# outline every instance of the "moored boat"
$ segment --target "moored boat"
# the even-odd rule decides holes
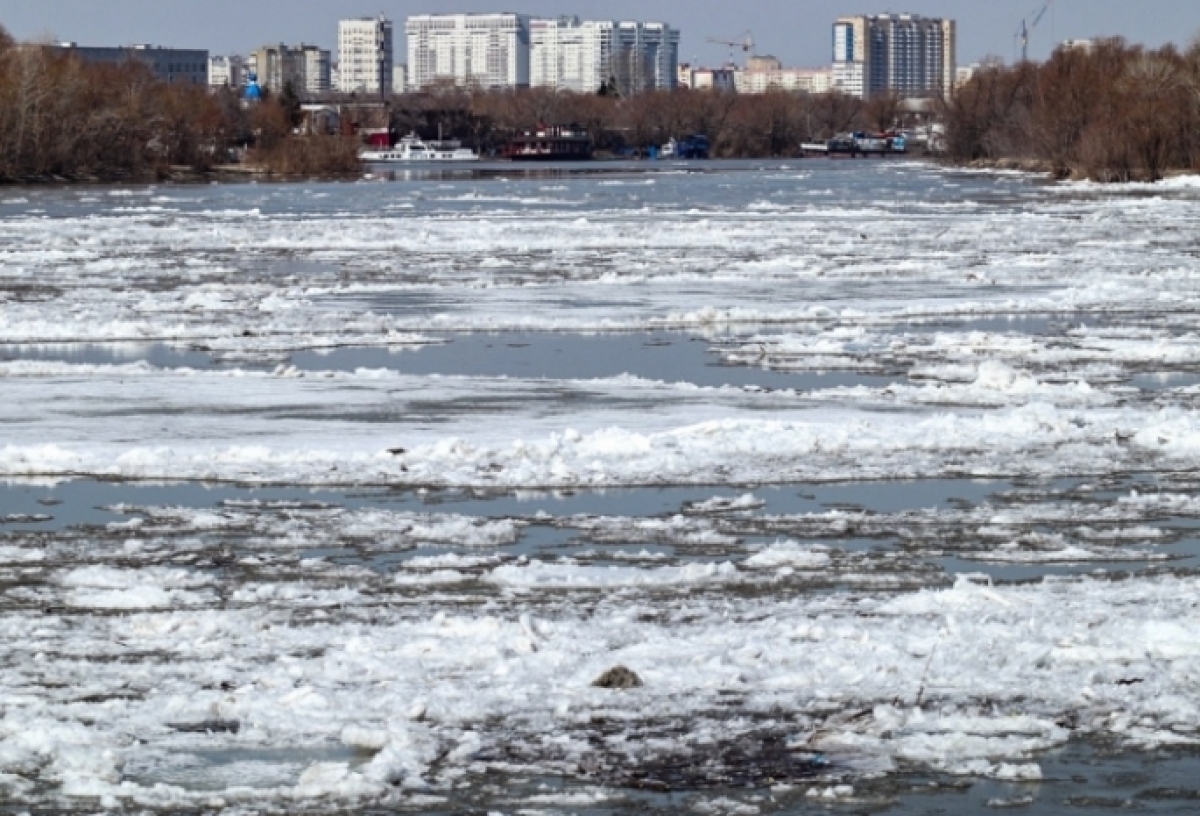
[[[394,147],[385,149],[365,150],[360,153],[360,160],[370,163],[424,163],[471,162],[480,160],[479,154],[461,146],[461,142],[454,140],[423,141],[414,132],[402,138]]]
[[[678,141],[673,137],[659,150],[659,157],[665,159],[708,159],[710,151],[710,144],[708,138],[702,135],[693,135]]]
[[[501,155],[505,158],[515,161],[574,161],[591,159],[593,150],[591,138],[587,131],[575,126],[551,126],[539,125],[537,128],[517,134],[503,149]]]

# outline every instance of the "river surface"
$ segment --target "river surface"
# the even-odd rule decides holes
[[[807,160],[391,170],[379,167],[356,183],[0,188],[0,813],[739,813],[1190,812],[1200,794],[1200,606],[1200,184],[1188,178],[1147,186],[1054,185],[1024,175],[960,173],[917,162]]]

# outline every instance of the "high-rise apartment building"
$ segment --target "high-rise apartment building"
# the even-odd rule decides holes
[[[536,87],[550,87],[577,92],[596,92],[609,81],[614,27],[612,23],[581,20],[577,17],[563,17],[556,19],[537,19],[530,22],[530,84]]]
[[[419,90],[439,81],[448,81],[460,86],[475,85],[485,88],[507,88],[528,86],[530,82],[530,16],[508,13],[488,14],[419,15],[408,17],[406,24],[408,55],[409,88]]]
[[[259,86],[276,93],[282,92],[289,84],[296,94],[322,94],[331,90],[331,53],[314,45],[289,46],[281,44],[261,47],[252,53],[251,63],[257,74]]]
[[[892,92],[904,97],[950,96],[954,88],[956,65],[956,23],[952,20],[905,14],[863,15],[838,18],[833,27],[833,82],[835,89],[864,99]]]
[[[747,58],[744,69],[735,72],[735,86],[738,93],[745,94],[761,94],[773,91],[798,92],[813,94],[827,93],[831,89],[832,73],[829,69],[807,69],[785,68],[779,60],[772,56],[754,56]]]
[[[616,80],[617,89],[623,96],[651,89],[674,89],[678,82],[678,56],[680,36],[680,31],[663,22],[622,22],[617,25],[614,38],[611,77]]]
[[[338,90],[344,93],[357,93],[378,95],[391,93],[393,86],[393,69],[394,63],[392,22],[382,15],[377,18],[360,18],[339,20],[338,39]]]
[[[582,21],[576,17],[564,17],[552,20],[532,20],[531,25],[531,84],[578,92],[594,92],[613,81],[621,93],[628,94],[654,88],[674,88],[678,82],[678,54],[679,32],[664,23],[604,21]]]

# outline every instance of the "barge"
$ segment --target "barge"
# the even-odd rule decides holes
[[[592,139],[587,131],[575,126],[551,126],[539,125],[538,127],[515,135],[501,151],[500,156],[513,161],[580,161],[591,160],[593,153]]]

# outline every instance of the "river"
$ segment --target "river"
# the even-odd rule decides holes
[[[796,813],[957,813],[1003,807],[1030,813],[1188,812],[1195,799],[1199,740],[1200,440],[1200,182],[1178,178],[1153,187],[1056,184],[1018,174],[958,172],[918,162],[805,160],[377,170],[352,183],[0,187],[0,812]]]

